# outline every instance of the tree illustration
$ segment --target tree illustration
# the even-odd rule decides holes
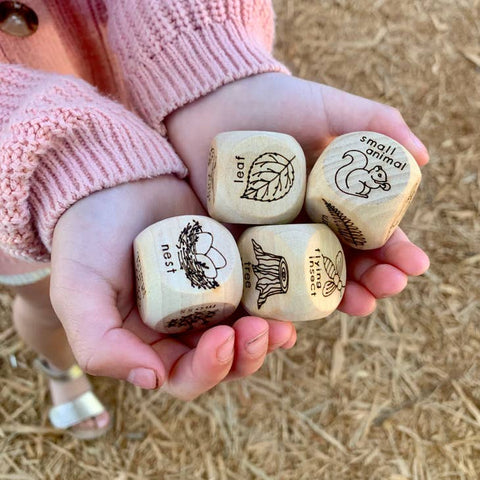
[[[340,211],[333,205],[324,199],[322,199],[332,218],[336,226],[341,237],[345,239],[347,242],[352,244],[356,246],[361,246],[365,244],[366,240],[359,228],[355,226],[353,222],[344,214]]]
[[[284,257],[265,252],[259,244],[252,239],[254,252],[258,265],[252,265],[254,274],[257,278],[257,282],[255,288],[260,292],[257,301],[257,305],[259,310],[270,296],[278,294],[283,294],[287,292],[289,279],[288,274],[288,266]]]

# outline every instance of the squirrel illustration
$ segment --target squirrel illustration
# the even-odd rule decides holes
[[[369,170],[366,167],[368,163],[368,158],[362,151],[356,150],[349,150],[342,155],[342,159],[349,158],[349,161],[338,169],[335,175],[335,182],[338,188],[343,192],[349,195],[356,196],[364,198],[368,198],[371,190],[381,188],[386,191],[390,190],[391,186],[387,181],[387,174],[381,166],[376,166]]]

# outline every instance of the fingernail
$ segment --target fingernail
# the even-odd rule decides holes
[[[263,332],[251,340],[247,342],[245,347],[248,353],[249,353],[253,356],[257,356],[265,352],[267,347],[268,339],[268,329]]]
[[[127,381],[141,388],[146,389],[155,389],[157,386],[157,378],[156,374],[152,369],[144,368],[136,368],[131,370],[127,378]]]
[[[234,347],[234,334],[233,334],[219,347],[218,348],[216,353],[218,361],[222,363],[225,363],[230,360],[233,355]]]
[[[281,344],[281,348],[288,349],[292,348],[295,343],[295,341],[291,346],[290,344],[295,336],[296,332],[294,327],[295,326],[291,325],[291,329],[289,338],[282,346]]]
[[[427,151],[427,149],[425,145],[423,143],[416,135],[412,133],[411,136],[413,142],[416,147],[417,148],[422,150]]]
[[[98,427],[101,428],[103,428],[107,426],[109,422],[109,416],[107,415],[103,415],[101,416],[96,418],[96,422]]]
[[[421,275],[427,271],[429,269],[430,265],[430,260],[427,254],[417,247],[419,251],[419,257],[418,261],[417,270],[411,273],[411,275]]]

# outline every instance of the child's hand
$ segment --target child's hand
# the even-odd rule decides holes
[[[190,171],[190,183],[205,206],[207,164],[209,145],[214,136],[221,131],[238,130],[266,130],[287,133],[297,139],[305,151],[310,169],[322,150],[334,137],[350,132],[364,130],[376,131],[392,137],[407,148],[421,166],[428,162],[428,151],[407,126],[399,112],[393,108],[322,85],[277,73],[269,73],[255,76],[231,83],[203,98],[174,112],[165,120],[170,141]],[[428,268],[429,262],[425,253],[410,242],[404,233],[398,230],[383,248],[373,251],[357,251],[346,249],[348,273],[348,282],[344,298],[339,309],[353,315],[366,315],[375,309],[376,298],[386,297],[400,292],[406,285],[408,275],[419,275]]]
[[[203,209],[187,183],[171,176],[125,184],[95,193],[79,201],[63,214],[55,228],[52,249],[51,299],[56,312],[63,324],[75,356],[81,368],[88,373],[128,380],[144,388],[162,387],[172,395],[185,400],[194,398],[224,380],[246,376],[257,370],[263,363],[266,353],[280,347],[289,348],[295,343],[296,335],[293,325],[287,322],[267,321],[257,317],[244,317],[229,325],[214,326],[204,332],[170,336],[153,331],[142,323],[135,305],[135,287],[132,256],[132,244],[136,235],[146,227],[166,217],[185,214],[205,214]]]

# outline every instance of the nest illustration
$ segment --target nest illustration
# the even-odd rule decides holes
[[[213,235],[209,232],[204,232],[199,222],[195,220],[187,224],[180,234],[177,245],[179,261],[180,265],[186,276],[190,281],[192,286],[199,289],[213,289],[219,286],[217,279],[218,271],[226,266],[227,262],[225,258],[213,245]]]

